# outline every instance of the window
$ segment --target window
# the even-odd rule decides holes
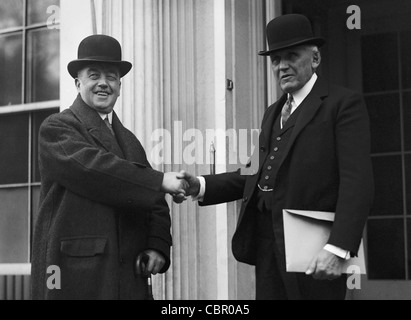
[[[376,190],[373,208],[367,224],[368,262],[369,279],[411,280],[411,147],[411,31],[405,31],[366,35],[362,37],[363,88],[371,122],[372,154]]]
[[[32,231],[36,217],[39,196],[40,180],[37,159],[37,136],[40,125],[45,118],[51,114],[59,111],[59,48],[60,34],[57,28],[58,22],[52,26],[48,26],[47,20],[50,15],[46,10],[51,6],[60,4],[60,0],[0,0],[0,7],[0,171],[0,263],[30,263],[30,258]]]

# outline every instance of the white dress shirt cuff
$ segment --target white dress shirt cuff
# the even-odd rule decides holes
[[[200,188],[199,192],[197,196],[192,196],[192,201],[197,201],[201,202],[203,201],[205,192],[206,184],[205,178],[201,176],[196,177],[199,179],[200,184]]]
[[[324,247],[324,249],[343,259],[347,260],[351,258],[350,253],[349,251],[342,249],[333,245],[327,244]]]

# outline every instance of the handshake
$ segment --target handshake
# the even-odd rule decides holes
[[[200,183],[199,179],[191,174],[184,171],[179,172],[172,172],[164,173],[164,176],[162,184],[161,191],[165,193],[169,193],[173,198],[175,203],[181,203],[186,200],[186,196],[198,196],[200,189]]]

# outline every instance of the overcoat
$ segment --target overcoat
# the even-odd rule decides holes
[[[123,126],[114,111],[112,125],[115,132],[115,137],[110,133],[109,129],[97,112],[84,103],[79,95],[70,108],[47,118],[41,125],[39,133],[39,162],[42,182],[38,217],[35,226],[32,255],[32,299],[145,299],[146,282],[141,278],[135,276],[133,267],[136,256],[146,249],[158,250],[166,259],[166,263],[161,272],[165,272],[170,265],[171,227],[169,208],[164,195],[160,190],[163,178],[163,173],[153,170],[148,161],[142,145],[134,135]],[[53,271],[57,266],[60,274]]]
[[[272,212],[274,233],[279,252],[285,255],[282,209],[317,210],[335,212],[335,220],[328,243],[357,254],[366,220],[371,208],[374,191],[373,175],[370,154],[370,132],[368,112],[361,95],[345,88],[328,84],[325,80],[319,77],[310,93],[300,105],[301,110],[296,121],[277,174],[272,193],[273,201]],[[240,171],[215,175],[205,176],[206,189],[202,206],[243,199],[236,230],[232,240],[232,250],[235,258],[239,261],[255,265],[257,231],[255,225],[258,212],[254,203],[260,173],[265,159],[269,153],[271,135],[273,124],[280,114],[287,97],[283,95],[279,100],[267,109],[264,115],[259,140],[258,156],[251,159],[259,159],[258,172],[252,175],[241,175]]]

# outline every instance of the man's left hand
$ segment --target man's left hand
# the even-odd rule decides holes
[[[154,250],[147,250],[143,252],[148,256],[148,261],[143,272],[146,276],[151,274],[155,275],[160,272],[160,271],[163,267],[165,263],[165,259],[162,254]]]
[[[338,278],[341,276],[344,259],[343,259],[324,249],[312,260],[312,261],[309,267],[306,272],[307,275],[312,275],[314,279],[321,280],[333,280]]]

